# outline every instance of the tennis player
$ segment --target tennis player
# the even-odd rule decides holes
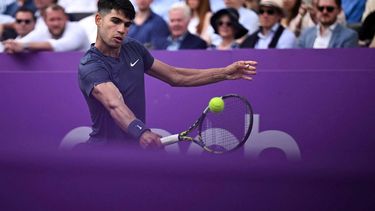
[[[135,15],[134,7],[129,0],[98,0],[98,12],[95,17],[97,28],[97,36],[96,41],[81,59],[79,67],[79,84],[90,111],[93,131],[90,135],[89,143],[120,143],[133,145],[138,144],[143,148],[161,148],[160,135],[152,132],[145,124],[145,96],[144,77],[145,73],[161,80],[173,86],[198,86],[226,80],[244,79],[251,80],[256,71],[256,61],[237,61],[226,67],[196,70],[197,69],[178,68],[164,63],[155,58],[138,42],[128,37],[127,34]]]

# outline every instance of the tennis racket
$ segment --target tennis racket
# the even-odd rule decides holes
[[[191,141],[197,144],[207,151],[213,153],[220,154],[232,151],[242,146],[247,140],[251,132],[253,121],[253,112],[250,103],[243,96],[232,94],[221,96],[221,97],[224,102],[224,109],[220,112],[211,112],[208,105],[204,110],[201,115],[189,129],[180,133],[161,138],[162,145],[166,145],[173,144],[182,141]]]

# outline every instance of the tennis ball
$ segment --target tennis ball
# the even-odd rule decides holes
[[[221,112],[224,108],[224,100],[223,102],[222,98],[218,97],[216,97],[212,98],[209,102],[209,107],[210,111],[216,113]]]

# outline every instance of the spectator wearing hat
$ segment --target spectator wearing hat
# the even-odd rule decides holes
[[[190,33],[188,30],[188,25],[191,18],[191,11],[189,7],[183,2],[177,2],[170,7],[169,14],[169,19],[168,24],[169,26],[170,36],[163,38],[158,39],[155,43],[154,49],[159,50],[169,50],[171,51],[185,49],[207,49],[207,43],[202,39],[200,37]]]
[[[288,29],[284,27],[280,24],[281,20],[284,15],[282,7],[282,0],[261,0],[259,9],[260,25],[260,29],[246,38],[240,47],[243,48],[250,48],[261,49],[276,48],[280,49],[287,48],[292,48],[296,47],[296,38],[293,32]]]
[[[217,46],[213,45],[209,47],[220,50],[228,50],[236,48],[239,48],[239,44],[235,41],[248,33],[248,30],[244,26],[239,23],[239,14],[236,9],[230,8],[226,8],[218,11],[211,17],[210,22],[216,34],[217,34],[221,37],[221,41]]]

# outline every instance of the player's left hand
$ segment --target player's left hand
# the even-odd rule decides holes
[[[255,61],[237,61],[226,67],[224,69],[226,75],[226,79],[229,80],[241,79],[252,80],[253,77],[256,73],[256,68],[257,62]]]

